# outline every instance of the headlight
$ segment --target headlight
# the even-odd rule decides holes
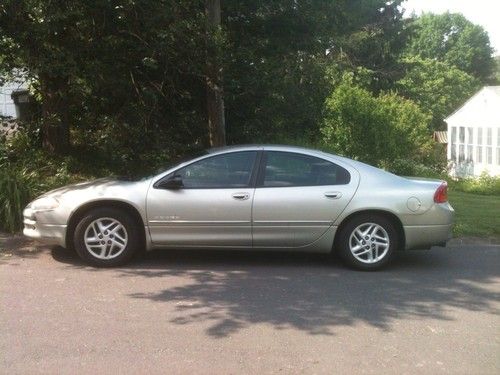
[[[52,197],[46,197],[35,200],[27,207],[34,211],[49,210],[56,209],[59,205],[59,201],[56,199]]]

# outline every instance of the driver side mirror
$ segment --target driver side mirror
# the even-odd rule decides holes
[[[175,175],[165,180],[160,181],[157,186],[158,188],[163,189],[174,190],[181,189],[183,186],[182,178],[178,175]]]

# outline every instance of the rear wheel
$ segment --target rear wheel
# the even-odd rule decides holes
[[[357,216],[350,220],[340,231],[338,235],[337,248],[337,252],[344,262],[353,267],[362,270],[376,270],[381,268],[389,262],[398,247],[398,237],[396,229],[394,225],[390,220],[383,216],[366,214]]]
[[[129,261],[139,249],[140,237],[138,229],[133,219],[127,214],[115,208],[99,208],[90,211],[81,219],[75,229],[74,242],[75,249],[80,257],[89,264],[99,267],[109,267],[121,265]]]

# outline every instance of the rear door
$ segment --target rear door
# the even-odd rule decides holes
[[[253,212],[253,247],[300,247],[308,245],[321,237],[345,208],[355,193],[358,182],[357,174],[351,173],[345,168],[322,158],[294,152],[274,151],[264,152],[254,197]]]

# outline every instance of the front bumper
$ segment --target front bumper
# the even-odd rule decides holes
[[[443,225],[432,225],[404,226],[406,244],[405,248],[406,250],[417,249],[428,249],[433,246],[444,246],[448,240],[452,238],[452,232],[453,224],[447,224]]]
[[[66,231],[67,225],[57,224],[49,224],[40,222],[37,218],[37,214],[29,209],[23,211],[24,221],[24,225],[23,234],[28,237],[38,240],[47,244],[58,245],[64,247],[66,246]]]

